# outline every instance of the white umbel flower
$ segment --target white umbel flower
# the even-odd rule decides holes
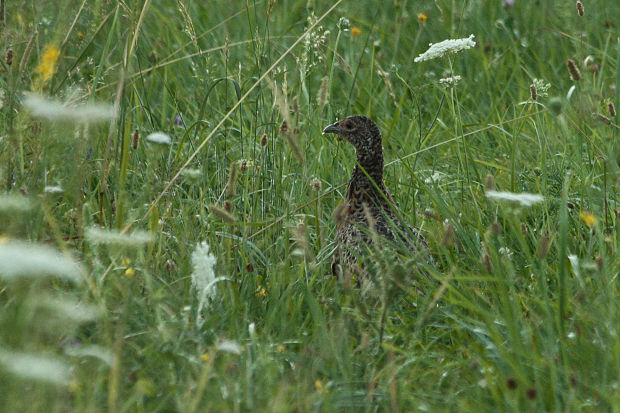
[[[152,235],[147,232],[138,230],[130,233],[122,233],[116,230],[103,229],[96,227],[90,227],[85,230],[85,238],[92,244],[103,244],[114,245],[124,247],[137,247],[149,242],[153,239]]]
[[[439,79],[439,82],[443,84],[449,85],[453,85],[457,83],[461,80],[461,76],[460,75],[456,75],[454,76],[448,77]]]
[[[39,95],[32,93],[27,93],[23,101],[23,106],[28,109],[34,117],[57,121],[68,121],[92,123],[105,121],[116,117],[113,105],[102,103],[93,103],[78,105],[70,105]]]
[[[59,359],[36,354],[17,352],[6,349],[0,348],[0,365],[4,370],[22,378],[59,385],[69,385],[72,376],[70,366]]]
[[[58,194],[64,192],[63,188],[60,186],[46,186],[44,187],[44,191],[45,193],[54,194]]]
[[[0,213],[4,212],[7,213],[21,212],[25,212],[33,208],[33,204],[29,198],[17,193],[5,193],[0,195]]]
[[[237,355],[241,354],[242,348],[236,341],[227,340],[223,339],[219,339],[217,343],[217,350],[223,352],[229,353]]]
[[[197,245],[191,257],[193,270],[191,275],[192,285],[196,292],[199,303],[198,308],[198,325],[201,326],[200,315],[201,310],[207,305],[209,300],[214,298],[217,292],[216,282],[220,279],[216,278],[214,268],[217,262],[214,255],[210,252],[210,248],[207,242],[203,241]]]
[[[522,206],[530,206],[536,203],[544,201],[544,197],[538,194],[524,193],[501,192],[499,191],[486,191],[486,195],[488,198],[503,201],[517,202]]]
[[[78,283],[82,278],[82,269],[80,265],[58,251],[48,246],[44,245],[14,241],[0,245],[0,279],[9,281],[14,279],[51,276]]]
[[[456,53],[462,50],[470,49],[476,45],[476,43],[473,39],[475,35],[471,34],[468,38],[454,39],[448,39],[436,44],[430,43],[429,45],[429,49],[414,59],[414,62],[419,62],[434,59],[452,53]]]
[[[146,138],[147,141],[151,143],[162,145],[171,145],[171,140],[170,136],[162,132],[156,132],[149,134]]]

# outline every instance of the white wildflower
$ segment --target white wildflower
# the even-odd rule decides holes
[[[486,196],[489,198],[502,201],[506,201],[517,202],[523,206],[530,206],[536,203],[544,201],[544,197],[538,194],[522,193],[503,192],[497,191],[486,191]]]
[[[457,83],[461,80],[461,76],[459,75],[448,77],[439,79],[439,82],[448,85],[453,85]]]
[[[63,188],[60,186],[45,186],[44,191],[46,193],[54,194],[58,194],[64,192]]]
[[[44,297],[39,297],[36,303],[36,305],[48,311],[45,311],[65,321],[73,321],[77,323],[81,323],[95,320],[99,317],[100,313],[99,309],[95,306],[81,303],[81,302],[68,298],[61,298],[50,296],[46,296]]]
[[[70,105],[32,93],[27,93],[23,102],[23,106],[29,110],[34,117],[43,118],[50,120],[61,121],[71,121],[89,123],[100,122],[115,118],[115,112],[112,105],[100,103],[93,103],[78,105]]]
[[[240,345],[237,342],[233,341],[220,339],[217,343],[217,350],[220,351],[238,355],[241,353],[242,349]]]
[[[113,352],[106,348],[98,345],[82,345],[77,347],[69,347],[65,348],[64,353],[69,356],[74,357],[90,357],[98,359],[103,362],[110,366],[113,364],[114,355]]]
[[[256,332],[256,327],[254,322],[253,322],[249,324],[248,329],[249,334],[252,339],[255,338]]]
[[[513,253],[509,248],[505,247],[500,247],[498,251],[500,255],[502,255],[506,258],[510,259],[512,257]]]
[[[210,253],[210,248],[207,242],[203,241],[197,245],[191,257],[193,270],[191,275],[192,281],[192,285],[196,291],[199,303],[197,312],[199,316],[201,311],[207,304],[209,300],[214,298],[217,292],[216,282],[219,281],[215,274],[214,268],[217,262],[215,256]],[[202,324],[199,320],[198,325]]]
[[[424,182],[427,184],[431,184],[443,180],[446,175],[446,174],[439,171],[435,171],[432,175],[425,179]]]
[[[90,227],[85,230],[85,236],[86,240],[93,244],[106,244],[130,247],[136,247],[149,242],[153,239],[152,235],[145,231],[134,231],[131,233],[122,233],[116,230],[103,229],[96,227]]]
[[[172,141],[169,135],[162,132],[154,132],[150,134],[146,137],[147,141],[155,144],[164,145],[171,145]]]
[[[2,365],[3,369],[13,374],[24,378],[53,384],[64,385],[69,385],[71,378],[71,370],[70,366],[58,359],[40,355],[16,352],[0,348],[0,365]]]
[[[0,195],[0,212],[12,213],[13,212],[23,212],[27,211],[31,209],[33,205],[30,199],[20,194],[14,193],[7,193]]]
[[[546,82],[544,79],[539,79],[535,78],[532,83],[536,89],[536,92],[539,97],[546,97],[548,94],[548,90],[551,86],[551,84]]]
[[[430,43],[429,45],[429,49],[414,59],[414,62],[419,62],[429,60],[440,57],[450,53],[456,53],[462,50],[470,49],[476,45],[476,43],[473,39],[475,35],[471,34],[468,38],[454,39],[448,39],[436,44]]]
[[[189,180],[199,180],[202,176],[203,175],[201,170],[200,169],[192,168],[187,168],[182,170],[182,176],[188,179]]]
[[[573,254],[569,254],[568,257],[569,262],[573,271],[573,272],[578,279],[580,279],[580,265],[578,256]]]
[[[73,282],[80,282],[82,275],[82,269],[78,264],[58,251],[47,246],[13,241],[0,245],[0,279],[10,280],[25,277],[48,276],[53,276]]]

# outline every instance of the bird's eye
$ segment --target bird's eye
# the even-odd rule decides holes
[[[352,124],[354,123],[349,120],[344,123],[345,128],[349,129],[353,129],[354,125]]]

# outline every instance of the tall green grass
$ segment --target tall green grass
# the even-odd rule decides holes
[[[1,62],[0,225],[0,405],[4,411],[542,411],[615,411],[620,408],[619,269],[619,118],[608,111],[610,103],[620,108],[620,44],[617,1],[586,3],[583,18],[571,2],[409,1],[133,1],[114,3],[97,0],[89,2],[3,2],[1,52],[12,50],[12,62]],[[354,112],[372,117],[384,133],[386,183],[405,220],[423,230],[436,261],[433,267],[411,259],[394,260],[391,251],[376,252],[370,259],[374,282],[353,288],[330,276],[335,226],[330,215],[344,197],[344,186],[355,163],[353,148],[320,133],[325,124]],[[24,106],[26,92],[35,92],[78,109],[105,102],[117,113],[113,119],[46,119]],[[205,240],[216,258],[217,293],[199,314],[199,295],[192,286],[192,252]],[[477,47],[442,59],[413,63],[429,43],[474,34]],[[530,206],[488,198],[484,192],[491,190],[541,194],[545,200]],[[547,95],[531,99],[530,86],[536,78],[551,84]],[[150,143],[146,136],[159,130],[170,136],[172,145]],[[567,60],[574,59],[582,75],[577,82],[568,75]],[[453,74],[463,78],[450,88],[438,81]]]

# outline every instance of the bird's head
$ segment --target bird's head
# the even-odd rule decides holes
[[[370,119],[364,116],[358,115],[353,115],[329,125],[322,130],[322,134],[331,133],[337,134],[339,138],[345,139],[354,146],[358,154],[365,153],[372,151],[381,151],[382,143],[382,139],[381,134],[376,124]]]

